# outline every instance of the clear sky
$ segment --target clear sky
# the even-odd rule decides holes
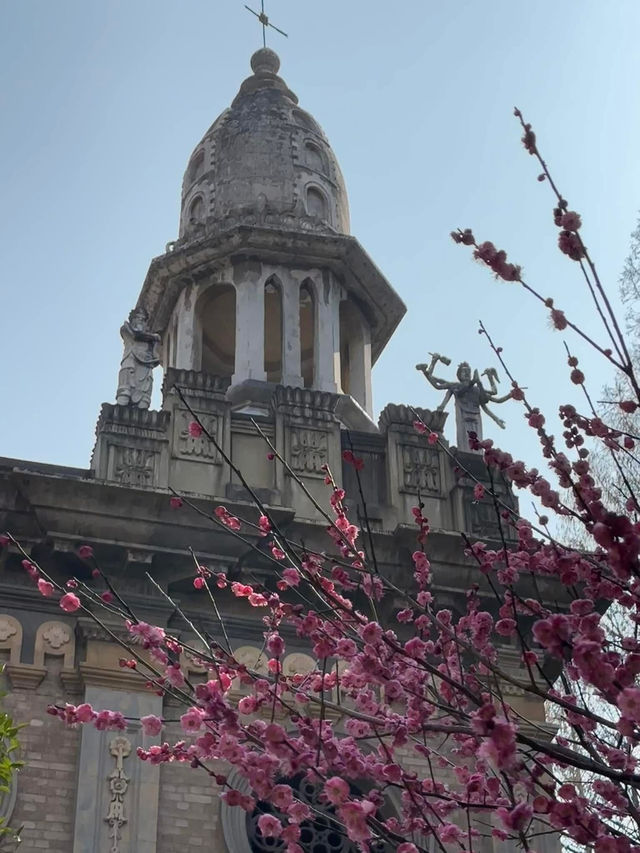
[[[614,289],[640,205],[639,0],[455,0],[408,0],[393,4],[370,0],[269,0],[268,13],[290,36],[269,39],[282,59],[281,74],[325,130],[342,165],[350,197],[353,232],[406,302],[409,312],[373,371],[376,408],[393,401],[435,407],[440,398],[413,369],[432,350],[452,357],[447,379],[462,359],[481,369],[494,362],[476,327],[481,317],[499,342],[514,372],[550,417],[568,395],[561,334],[550,331],[544,312],[515,286],[496,282],[447,236],[454,226],[472,226],[480,239],[492,239],[524,267],[528,278],[572,317],[596,329],[576,265],[557,252],[549,187],[536,182],[536,166],[520,145],[514,103],[534,124],[540,144],[570,204],[584,215],[584,239]],[[249,55],[262,43],[258,25],[240,0],[6,0],[0,3],[0,240],[2,288],[0,347],[0,455],[80,466],[88,465],[100,403],[113,400],[121,352],[120,325],[135,302],[149,263],[177,233],[180,184],[190,153],[214,118],[228,105],[249,72]],[[504,447],[530,459],[536,450],[517,403],[500,406],[509,431],[500,437]],[[594,395],[609,375],[604,364],[584,358]]]

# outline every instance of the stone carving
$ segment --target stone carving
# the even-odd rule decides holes
[[[438,451],[432,448],[416,444],[401,444],[399,448],[401,459],[401,475],[402,479],[401,490],[406,492],[440,494],[441,490],[440,460]]]
[[[189,432],[189,425],[194,419],[189,411],[184,410],[176,412],[174,454],[181,457],[221,464],[221,459],[217,449],[204,433],[198,437],[191,436]],[[209,434],[219,441],[219,420],[216,415],[198,412],[198,417]]]
[[[462,450],[468,450],[468,433],[473,432],[482,440],[482,427],[481,410],[486,414],[501,428],[505,427],[505,423],[488,408],[488,403],[499,404],[511,398],[510,393],[501,397],[497,396],[498,375],[494,368],[488,368],[483,371],[482,375],[487,377],[491,388],[485,389],[477,369],[472,373],[469,365],[466,361],[459,364],[456,374],[458,380],[453,382],[441,379],[433,375],[436,364],[440,362],[449,366],[452,360],[437,353],[432,353],[430,364],[418,364],[415,368],[421,372],[434,388],[447,391],[437,411],[443,411],[451,398],[455,397],[457,445]]]
[[[45,667],[45,656],[50,655],[63,658],[63,668],[69,670],[73,668],[75,655],[75,639],[71,628],[64,623],[56,621],[49,621],[41,624],[37,629],[34,647],[34,664],[39,667]]]
[[[245,666],[250,670],[262,674],[267,672],[267,656],[259,648],[247,645],[236,648],[233,654],[236,661],[240,664]]]
[[[283,675],[290,677],[296,675],[306,675],[316,669],[316,663],[312,657],[303,653],[295,652],[286,656],[283,662],[282,669]]]
[[[4,643],[18,633],[18,629],[13,618],[8,616],[2,615],[0,618],[0,642]]]
[[[122,839],[121,828],[128,821],[125,815],[124,802],[130,780],[124,772],[124,759],[130,755],[132,748],[131,742],[125,736],[119,736],[111,740],[108,750],[115,760],[115,767],[108,777],[110,796],[107,814],[104,820],[110,825],[109,837],[111,845],[108,853],[121,853],[120,843]]]
[[[3,613],[0,617],[0,648],[9,650],[9,662],[12,664],[20,664],[22,640],[23,636],[22,627],[19,621],[13,617]]]
[[[155,474],[155,459],[156,453],[142,448],[124,447],[115,447],[114,478],[122,485],[137,487],[144,487],[153,485]]]
[[[311,474],[319,476],[324,476],[323,466],[328,463],[328,437],[327,432],[305,428],[292,428],[290,430],[290,456],[289,463],[294,471],[304,474]]]
[[[57,650],[71,641],[70,633],[67,627],[60,623],[51,623],[42,633],[43,638],[50,647]]]
[[[124,346],[124,352],[119,373],[116,403],[122,406],[135,406],[141,409],[148,409],[150,404],[153,378],[152,371],[160,362],[157,352],[160,336],[148,331],[148,317],[144,308],[133,309],[120,331]]]

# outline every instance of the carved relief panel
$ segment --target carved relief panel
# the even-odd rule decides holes
[[[305,427],[291,426],[289,430],[289,448],[288,461],[291,467],[296,472],[308,476],[324,476],[323,466],[328,463],[328,432]]]
[[[190,436],[189,425],[193,421],[193,417],[189,411],[182,409],[176,409],[174,413],[174,431],[172,452],[174,457],[216,464],[221,464],[221,457],[215,446],[204,433],[198,437]],[[221,419],[217,414],[197,412],[198,418],[208,432],[220,443],[221,439]]]
[[[404,492],[440,495],[442,490],[442,483],[439,452],[435,449],[411,443],[398,445],[400,481],[400,490]]]
[[[112,446],[113,459],[112,464],[112,479],[124,486],[141,487],[152,487],[156,480],[156,461],[158,457],[158,452],[139,447]]]

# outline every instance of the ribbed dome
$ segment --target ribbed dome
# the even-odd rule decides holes
[[[184,176],[180,226],[180,238],[196,237],[204,231],[226,229],[241,224],[329,233],[349,233],[348,201],[343,179],[337,160],[323,132],[313,117],[299,107],[297,98],[277,74],[280,63],[278,56],[267,47],[257,51],[250,60],[253,74],[243,82],[231,106],[220,115],[195,149]]]

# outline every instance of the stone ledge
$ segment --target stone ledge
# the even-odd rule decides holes
[[[47,669],[42,667],[37,667],[31,664],[16,664],[9,663],[5,665],[5,671],[9,678],[13,687],[31,690],[35,690],[43,680],[47,673]]]

